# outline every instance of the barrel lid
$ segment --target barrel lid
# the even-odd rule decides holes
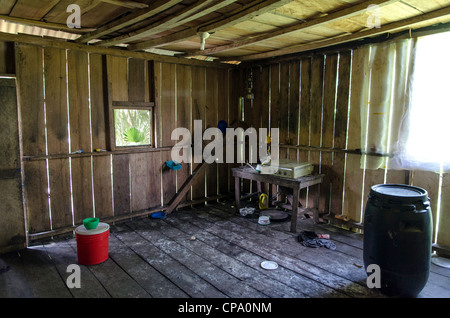
[[[427,191],[421,188],[407,185],[397,184],[381,184],[372,186],[371,190],[372,192],[385,197],[408,200],[420,200],[422,199],[427,200],[428,195]]]
[[[91,230],[87,229],[86,229],[84,225],[79,226],[75,229],[75,233],[79,235],[94,235],[103,233],[109,230],[110,226],[106,223],[102,223],[100,222],[96,228]]]

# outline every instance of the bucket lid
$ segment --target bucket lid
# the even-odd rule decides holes
[[[96,228],[91,230],[87,229],[86,229],[84,225],[79,226],[75,229],[75,233],[79,235],[94,235],[103,233],[109,230],[110,226],[106,223],[102,223],[100,222]]]
[[[379,184],[371,187],[370,195],[378,198],[384,200],[389,200],[389,202],[408,203],[416,202],[420,201],[424,202],[428,200],[428,195],[427,191],[423,189],[418,187],[400,184]]]

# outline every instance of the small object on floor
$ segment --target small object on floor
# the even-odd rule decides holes
[[[269,225],[270,223],[270,218],[271,217],[267,216],[261,215],[263,216],[260,216],[258,220],[258,224],[263,225]]]
[[[151,218],[158,219],[164,219],[166,217],[166,213],[162,212],[155,212],[157,213],[152,213],[151,216]]]
[[[259,197],[259,209],[262,210],[267,209],[268,207],[268,195],[264,193],[262,193]]]
[[[191,242],[192,241],[196,240],[196,237],[194,235],[190,237]]]
[[[0,269],[0,274],[4,273],[10,270],[10,266],[5,266]]]
[[[244,216],[246,216],[254,213],[255,209],[256,208],[248,207],[244,207],[246,208],[242,208],[239,210],[241,215]]]
[[[354,263],[353,264],[353,265],[359,268],[362,268],[364,266]]]
[[[315,232],[311,231],[303,231],[298,235],[298,240],[303,246],[310,247],[318,248],[319,247],[325,247],[332,250],[335,250],[336,248],[335,244],[329,240],[328,239],[320,238],[318,236]]]
[[[433,254],[431,258],[431,262],[436,265],[442,267],[446,268],[450,268],[450,259],[443,257],[441,257],[435,254]]]
[[[278,264],[276,262],[270,261],[263,261],[261,264],[262,269],[273,270],[278,268]]]

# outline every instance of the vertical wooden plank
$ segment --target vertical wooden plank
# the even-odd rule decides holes
[[[114,209],[114,215],[116,216],[130,213],[130,184],[129,161],[129,154],[122,154],[120,155],[113,155],[113,187]]]
[[[450,247],[450,230],[449,232],[450,226],[450,176],[448,173],[444,173],[442,177],[441,199],[440,214],[439,221],[439,225],[437,239],[436,243],[440,246],[446,247]]]
[[[90,92],[91,114],[92,140],[92,149],[107,149],[107,142],[108,138],[107,135],[109,122],[108,121],[108,106],[105,99],[105,95],[107,88],[106,69],[105,69],[102,55],[96,54],[90,54],[89,57],[90,79]]]
[[[88,55],[86,52],[74,50],[70,50],[68,53],[68,85],[69,107],[70,130],[71,146],[71,152],[76,151],[81,149],[85,152],[91,152],[90,121],[89,96],[88,60]]]
[[[333,139],[334,135],[334,118],[336,102],[336,89],[337,71],[338,55],[336,54],[326,55],[324,82],[322,125],[322,147],[327,148],[332,148],[334,145]],[[328,214],[330,206],[331,182],[332,182],[331,175],[333,160],[333,153],[329,152],[322,152],[321,157],[321,172],[324,176],[320,189],[319,208],[320,211]]]
[[[348,138],[347,148],[351,150],[357,149],[361,149],[361,113],[360,108],[361,102],[365,100],[363,89],[364,80],[370,75],[365,73],[365,67],[368,54],[364,51],[369,48],[360,48],[358,52],[355,52],[352,60],[352,67],[351,84],[352,92],[350,103]],[[363,183],[364,171],[361,167],[361,155],[353,154],[348,154],[346,161],[345,190],[343,216],[357,222],[361,221]]]
[[[110,76],[111,85],[112,101],[128,101],[128,59],[124,57],[111,56],[107,56],[108,72],[108,76]]]
[[[341,52],[339,56],[338,83],[336,101],[335,126],[334,133],[334,147],[338,149],[345,149],[347,136],[348,112],[349,107],[350,85],[351,59],[351,51]],[[332,184],[331,209],[331,213],[339,216],[342,212],[343,192],[345,168],[345,153],[336,152],[333,156],[333,162],[332,171],[329,172]]]
[[[7,132],[0,141],[0,219],[3,226],[0,232],[0,254],[7,250],[24,248],[26,243],[25,222],[24,216],[22,192],[22,182],[20,173],[15,173],[11,176],[10,171],[15,171],[19,172],[21,167],[19,135],[18,110],[17,107],[16,84],[14,79],[0,79],[0,126],[3,131]]]
[[[301,81],[300,86],[301,90],[300,97],[300,122],[299,135],[300,145],[306,146],[310,146],[310,120],[311,98],[311,78],[312,58],[305,58],[301,60]],[[310,158],[310,151],[299,151],[299,161],[304,162],[309,162]],[[308,189],[304,189],[300,196],[300,201],[303,206],[307,206],[308,199],[307,194]]]
[[[101,219],[113,216],[112,194],[111,171],[111,156],[93,156],[93,184],[94,188],[95,208],[95,216]]]
[[[274,64],[270,66],[270,106],[270,128],[280,128],[280,70],[280,64]]]
[[[95,216],[94,215],[92,193],[92,182],[91,163],[92,157],[71,158],[72,176],[73,206],[74,224],[80,224],[84,218]]]
[[[211,68],[206,68],[206,113],[205,124],[207,128],[216,128],[218,124],[218,82],[219,78],[217,69]],[[217,164],[213,163],[208,166],[205,171],[206,179],[206,196],[209,197],[217,195]],[[206,143],[213,142],[211,141],[206,141]]]
[[[149,200],[150,207],[154,207],[161,206],[161,165],[162,167],[161,158],[161,152],[150,152],[147,157],[147,165],[149,173],[149,183],[150,187],[148,197],[149,195],[150,202]]]
[[[106,56],[107,82],[108,112],[108,120],[109,136],[107,136],[111,150],[115,150],[116,147],[115,142],[114,114],[112,110],[112,101],[128,101],[128,59],[126,58],[108,55]]]
[[[280,144],[290,144],[289,137],[289,86],[290,74],[289,63],[285,62],[279,63],[279,108],[273,110],[278,114],[278,118],[279,126],[279,140]],[[280,159],[288,159],[288,149],[280,147],[279,151]],[[285,200],[284,196],[279,198],[279,200],[283,201]]]
[[[23,209],[22,190],[21,182],[20,178],[7,178],[5,179],[0,179],[0,200],[2,203],[0,207],[0,216],[3,227],[1,232],[0,230],[0,254],[12,250],[18,250],[26,247],[26,236],[24,224],[25,224]]]
[[[192,121],[193,119],[192,128],[195,120],[202,120],[202,135],[205,128],[206,108],[205,110],[206,100],[206,77],[205,68],[201,67],[193,67],[192,70]],[[198,174],[197,179],[193,182],[192,189],[192,199],[196,199],[205,197],[205,175],[204,170]],[[198,163],[193,162],[192,167],[192,171],[194,171],[198,164]],[[192,136],[193,140],[195,139],[193,131]]]
[[[134,101],[145,102],[147,93],[146,90],[146,77],[145,60],[133,58],[129,58],[128,83],[128,101]]]
[[[23,156],[46,155],[45,138],[45,119],[43,93],[43,73],[42,48],[35,46],[23,44],[16,44],[16,64],[18,97],[20,108],[22,142]]]
[[[0,126],[4,132],[8,132],[0,139],[0,171],[5,170],[20,169],[21,164],[20,153],[19,130],[17,100],[15,79],[0,79]]]
[[[68,133],[67,91],[66,74],[66,51],[62,49],[50,48],[44,48],[44,67],[45,89],[46,112],[48,153],[51,154],[60,154],[69,152]]]
[[[428,193],[430,200],[430,205],[432,213],[433,221],[433,240],[436,232],[437,216],[437,211],[439,196],[439,174],[434,172],[426,171],[414,170],[413,175],[412,181],[412,185],[425,189]],[[443,210],[441,205],[441,215]]]
[[[163,186],[162,184],[163,190],[163,205],[168,205],[176,193],[176,171],[170,169],[164,166],[164,162],[171,160],[171,152],[167,151],[164,151],[160,154],[162,154],[162,159],[163,165],[162,174]]]
[[[131,211],[137,211],[147,209],[150,207],[149,189],[150,185],[149,174],[150,172],[147,166],[148,160],[148,154],[143,153],[129,154],[130,175],[131,191]],[[129,101],[137,101],[142,102],[147,99],[146,82],[146,60],[130,58],[128,62],[128,97]]]
[[[295,60],[290,62],[290,71],[289,76],[290,80],[289,89],[289,124],[288,137],[290,145],[299,145],[299,134],[300,122],[299,118],[300,110],[300,60]],[[289,158],[293,160],[297,160],[298,155],[298,151],[294,149],[289,149]]]
[[[280,69],[280,64],[274,64],[270,66],[270,128],[276,128],[280,129]],[[275,185],[270,186],[272,190],[272,194],[276,194],[279,188]],[[281,156],[281,150],[280,152],[280,158]],[[281,137],[280,142],[281,144]]]
[[[55,229],[73,225],[72,212],[72,206],[70,178],[70,174],[69,159],[53,159],[48,161],[50,192],[51,216],[52,229]]]
[[[161,135],[162,137],[162,146],[173,146],[176,142],[171,140],[171,133],[176,127],[176,93],[175,89],[176,87],[176,64],[161,63],[161,74],[159,91],[160,97],[160,107],[162,131]],[[163,200],[163,204],[168,204],[172,198],[176,191],[176,172],[167,168],[164,168],[162,174]],[[165,162],[171,160],[170,152],[162,152],[162,159],[163,167]]]
[[[176,88],[177,121],[177,127],[185,128],[191,131],[191,122],[192,124],[191,115],[191,66],[177,65]],[[184,183],[190,174],[190,163],[182,163],[182,168],[176,172],[177,184],[177,192]],[[189,190],[184,199],[190,198],[190,192]]]
[[[149,175],[150,171],[147,165],[148,161],[148,153],[138,153],[134,154],[130,154],[129,156],[131,180],[131,195],[132,211],[137,211],[146,209],[150,207],[150,199],[149,195],[150,191],[150,180]]]
[[[14,43],[12,42],[6,42],[0,41],[0,73],[7,74],[15,74],[14,52]]]
[[[53,154],[69,153],[68,128],[67,95],[66,70],[66,51],[61,49],[51,48],[44,48],[44,68],[46,109],[47,131],[48,153]],[[73,224],[72,213],[69,159],[56,159],[48,161],[50,193],[50,198],[51,220],[53,229],[61,228]]]
[[[230,102],[228,70],[224,69],[218,69],[218,77],[220,80],[220,84],[218,88],[218,121],[224,120],[229,124],[228,118],[229,116],[229,102]],[[218,163],[218,194],[224,194],[228,193],[229,189],[228,166],[226,163],[226,150],[224,146],[223,153],[223,163]],[[225,133],[223,137],[225,141]]]
[[[42,160],[43,161],[30,161],[24,162],[24,175],[25,197],[25,205],[28,224],[28,232],[31,234],[51,230],[48,201],[47,180],[47,175],[46,162]]]
[[[324,69],[324,56],[314,56],[312,62],[311,89],[310,129],[310,145],[316,147],[320,147],[322,143],[321,135],[322,133],[322,119],[323,97]],[[318,208],[320,207],[315,204],[318,203],[321,185],[309,188],[308,195],[308,207]],[[315,151],[311,151],[310,156],[310,161],[314,166],[313,174],[321,173],[321,152]]]
[[[279,86],[279,108],[273,110],[280,115],[278,117],[280,131],[279,132],[279,136],[280,144],[290,144],[288,136],[289,136],[289,81],[290,77],[289,72],[289,63],[285,62],[280,63]],[[274,116],[275,119],[278,116]]]
[[[152,61],[148,62],[149,73],[148,71],[149,77],[149,87],[152,78],[153,80],[154,89],[153,91],[154,95],[154,99],[155,105],[153,113],[154,125],[154,136],[153,143],[155,147],[160,147],[161,143],[161,105],[160,90],[161,68],[161,63]],[[153,73],[155,75],[152,77],[149,75]],[[149,93],[151,94],[152,92],[150,89]]]
[[[173,146],[176,142],[171,140],[171,134],[174,128],[176,128],[175,103],[176,91],[175,93],[176,68],[176,64],[162,63],[161,66],[161,70],[162,74],[160,91],[161,101],[160,109],[161,113],[162,131],[162,146]]]
[[[239,94],[238,96],[239,89],[237,81],[235,80],[237,75],[238,75],[238,71],[234,69],[230,69],[228,72],[228,83],[230,98],[228,117],[228,126],[235,128],[238,126],[238,122],[240,117],[239,110]],[[230,181],[230,190],[232,193],[235,189],[235,182],[233,182],[232,177],[231,169],[238,166],[235,160],[234,162],[228,165],[228,177]],[[264,118],[266,118],[266,123],[267,123],[265,127],[269,127],[268,124],[268,115]],[[268,103],[269,99],[267,97],[267,115],[269,110]],[[267,88],[267,96],[269,91]],[[268,86],[265,87],[268,88]]]
[[[259,108],[261,115],[261,121],[260,128],[268,128],[268,133],[270,133],[269,118],[269,106],[270,100],[269,96],[270,66],[263,66],[261,70],[261,74],[259,84],[255,79],[255,85],[259,86],[261,97],[261,105]],[[229,104],[233,106],[233,103]],[[232,76],[231,79],[232,81]],[[231,115],[231,110],[230,113]]]

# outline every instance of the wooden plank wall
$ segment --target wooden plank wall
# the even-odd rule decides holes
[[[102,219],[131,216],[134,212],[161,207],[169,202],[195,167],[185,164],[182,170],[175,171],[165,168],[165,161],[171,160],[171,148],[176,142],[171,139],[171,131],[177,127],[192,128],[193,119],[202,119],[205,127],[217,127],[218,118],[228,120],[234,116],[230,114],[230,92],[231,70],[178,65],[131,58],[93,54],[82,51],[48,48],[25,44],[16,44],[15,49],[22,131],[24,163],[26,210],[28,221],[28,230],[31,235],[69,227],[80,224],[85,217],[95,216]],[[109,106],[111,100],[126,101],[157,102],[154,111],[154,147],[140,152],[112,151],[96,154],[95,149],[110,149],[109,120]],[[201,199],[229,191],[229,168],[225,165],[212,165],[194,186],[186,199]],[[70,153],[81,149],[84,154],[76,155]]]
[[[319,209],[320,213],[328,219],[351,228],[362,227],[365,206],[371,186],[382,183],[405,183],[405,171],[397,171],[385,169],[373,170],[361,168],[362,155],[353,151],[360,148],[361,130],[359,109],[351,107],[352,92],[356,91],[359,83],[352,81],[352,71],[358,71],[362,65],[354,59],[351,50],[338,53],[299,58],[272,64],[247,66],[241,69],[240,87],[245,87],[246,76],[251,68],[254,75],[254,101],[245,101],[245,121],[248,126],[272,128],[280,127],[280,157],[303,161],[308,161],[314,164],[314,173],[321,173],[325,176],[320,188],[308,189],[301,194],[300,200],[303,206]],[[438,234],[435,242],[441,246],[450,246],[449,234],[450,214],[449,179],[447,174],[440,175],[432,172],[412,171],[409,178],[409,183],[426,189],[429,193],[433,213],[435,233],[438,226]],[[270,189],[271,196],[276,193],[277,189]],[[241,89],[239,93],[243,95],[246,91]]]
[[[240,71],[171,64],[67,50],[22,44],[0,43],[0,73],[16,74],[20,117],[23,155],[34,159],[23,161],[27,220],[29,233],[40,233],[77,224],[85,217],[94,215],[104,218],[130,215],[136,211],[166,204],[197,165],[184,165],[182,170],[174,172],[164,168],[164,162],[170,158],[170,153],[165,147],[175,144],[170,137],[171,130],[177,126],[192,129],[195,118],[203,120],[203,129],[214,126],[222,119],[235,126],[238,120],[238,98],[245,93],[247,69],[243,66]],[[349,51],[339,53],[300,58],[275,64],[252,66],[255,100],[245,100],[245,125],[257,128],[279,127],[282,146],[280,152],[282,156],[315,163],[315,172],[325,173],[325,178],[319,190],[309,189],[300,194],[303,206],[316,207],[331,219],[336,217],[356,223],[361,222],[370,186],[377,183],[402,183],[406,180],[404,171],[379,170],[375,171],[360,169],[361,155],[341,151],[325,152],[325,148],[352,150],[359,148],[358,109],[350,109],[352,68],[359,67]],[[157,148],[144,153],[90,153],[95,148],[108,149],[110,143],[107,100],[110,96],[116,100],[155,101],[154,122],[154,143]],[[449,175],[412,170],[409,179],[411,184],[425,188],[431,199],[437,245],[450,247]],[[186,199],[212,197],[218,193],[226,193],[233,189],[229,165],[210,166],[205,174],[194,184]],[[85,150],[85,155],[68,155],[79,148]],[[114,68],[108,83],[107,68]],[[252,184],[244,184],[244,190],[249,191]],[[271,195],[276,194],[277,188],[269,190]],[[318,196],[318,207],[313,204]]]

